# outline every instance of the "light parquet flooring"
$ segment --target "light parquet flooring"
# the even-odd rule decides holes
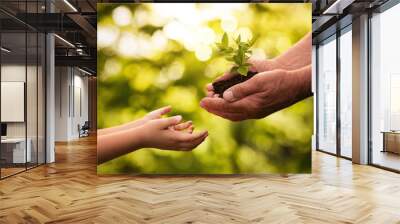
[[[24,173],[0,181],[0,223],[172,223],[296,223],[400,223],[400,175],[368,166],[351,165],[351,162],[318,152],[313,152],[313,175],[290,175],[286,177],[271,175],[251,176],[247,175],[233,176],[188,176],[184,177],[162,176],[133,177],[129,176],[116,176],[100,177],[96,175],[96,158],[95,139],[93,137],[67,144],[57,144],[56,163],[39,167]]]

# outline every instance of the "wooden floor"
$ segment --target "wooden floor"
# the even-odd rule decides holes
[[[373,162],[376,164],[387,167],[397,170],[400,170],[400,154],[397,154],[389,152],[383,152],[376,150],[373,155]]]
[[[10,167],[12,168],[6,167],[8,168],[1,168],[1,173],[2,177],[6,177],[17,173],[22,172],[26,170],[24,166],[24,168],[18,168]]]
[[[0,181],[0,223],[175,223],[320,223],[400,223],[400,175],[368,166],[353,165],[348,161],[318,152],[313,153],[313,175],[291,175],[283,177],[277,175],[210,177],[201,176],[181,177],[100,177],[96,176],[96,152],[94,138],[86,138],[85,140],[57,146],[56,163],[40,167]]]

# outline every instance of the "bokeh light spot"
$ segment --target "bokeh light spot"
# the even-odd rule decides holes
[[[226,32],[233,32],[237,27],[237,22],[236,18],[232,16],[228,16],[228,17],[223,18],[221,22],[221,28]]]
[[[97,44],[99,48],[106,47],[111,45],[115,42],[118,37],[119,33],[119,30],[115,27],[111,26],[107,26],[99,25],[98,27]]]
[[[212,52],[212,51],[211,47],[207,46],[199,46],[197,49],[196,47],[195,54],[198,60],[202,61],[206,61],[211,58]]]
[[[130,24],[132,19],[132,15],[130,9],[125,6],[120,6],[113,10],[112,17],[115,23],[120,26],[125,26]]]

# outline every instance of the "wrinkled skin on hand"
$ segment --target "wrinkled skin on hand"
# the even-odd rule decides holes
[[[234,86],[224,92],[223,98],[219,98],[213,94],[212,84],[207,86],[207,97],[203,98],[199,105],[209,112],[232,121],[240,121],[248,119],[257,119],[262,118],[291,105],[311,95],[311,66],[307,66],[298,70],[290,71],[279,69],[259,73],[250,79],[240,84]],[[226,74],[218,80],[229,78],[229,74]]]

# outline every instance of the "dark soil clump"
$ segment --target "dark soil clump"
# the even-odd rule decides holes
[[[248,71],[247,76],[243,76],[239,74],[237,74],[230,79],[226,80],[217,81],[213,83],[212,83],[214,91],[215,94],[219,94],[219,97],[223,98],[222,97],[224,92],[231,87],[235,85],[245,81],[253,77],[257,72]]]

